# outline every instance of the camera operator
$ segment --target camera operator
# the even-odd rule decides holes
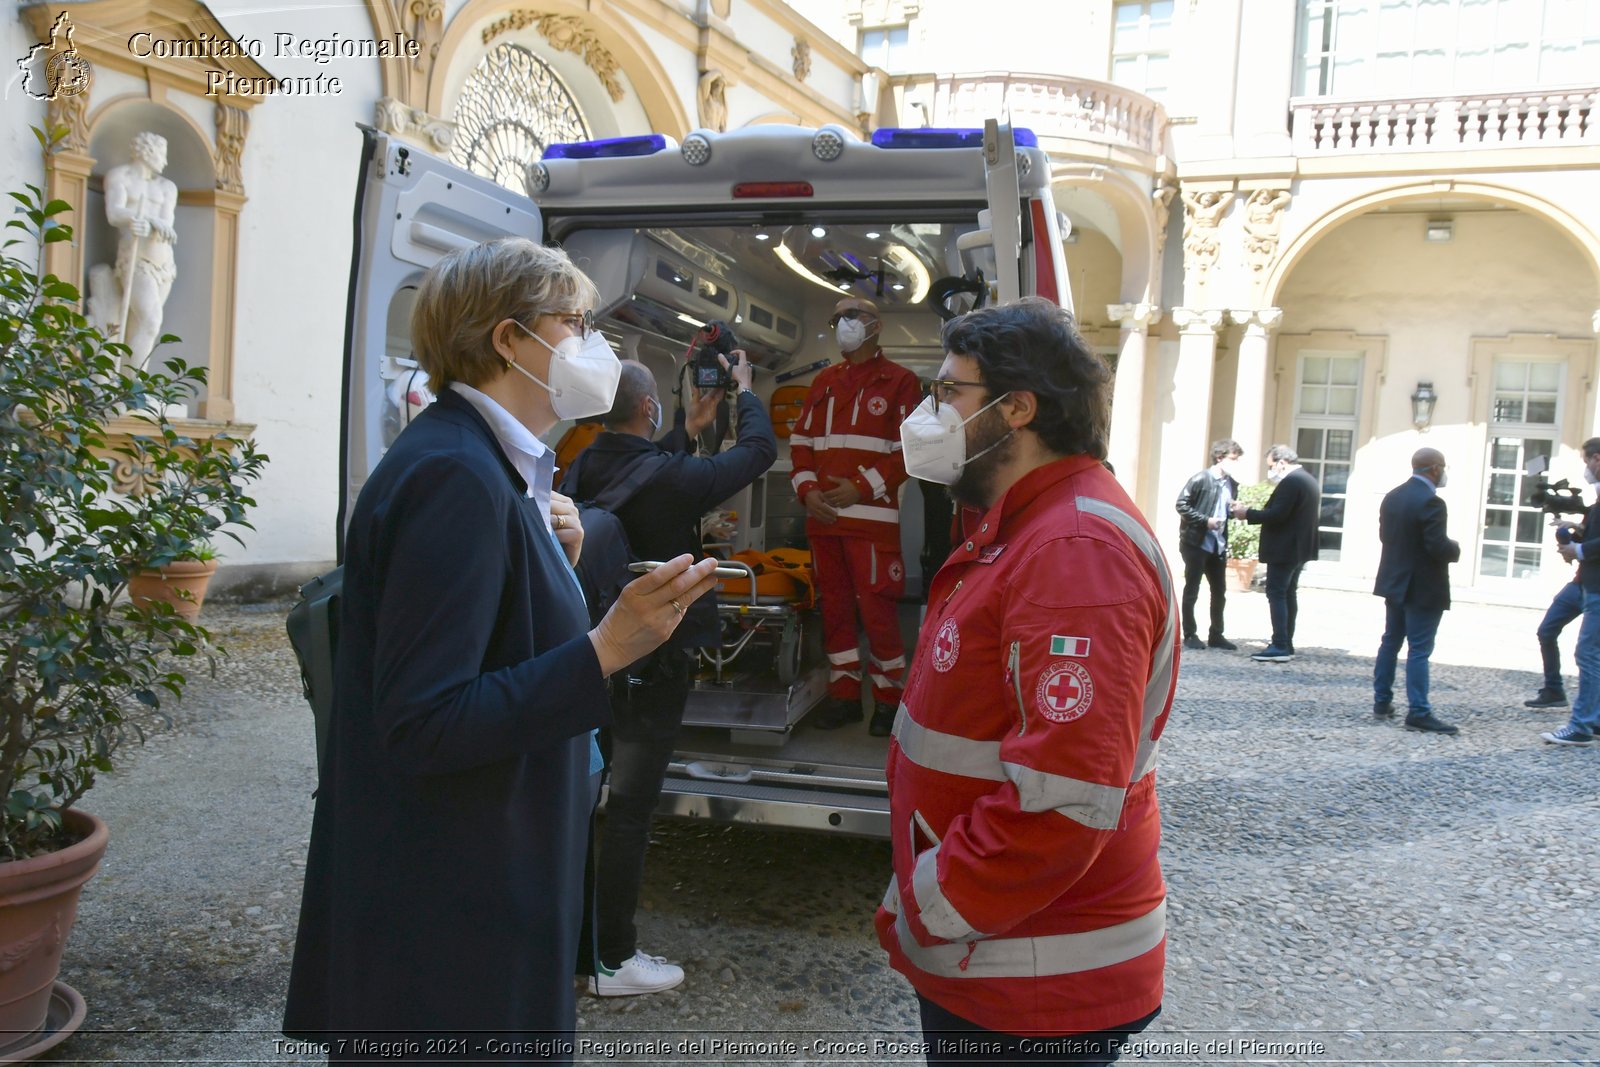
[[[1581,526],[1558,525],[1559,554],[1568,562],[1579,561],[1577,580],[1582,587],[1582,621],[1576,652],[1579,682],[1568,725],[1541,735],[1548,744],[1589,747],[1595,743],[1595,734],[1600,725],[1600,501],[1590,507]],[[1586,483],[1600,486],[1600,438],[1591,438],[1583,443]]]
[[[1564,708],[1568,706],[1561,670],[1558,638],[1568,624],[1583,612],[1583,588],[1576,571],[1572,578],[1554,597],[1536,632],[1541,654],[1544,677],[1540,690],[1535,697],[1524,702],[1524,706],[1533,709]],[[1567,545],[1572,539],[1572,524],[1561,519],[1566,514],[1583,515],[1587,509],[1582,500],[1581,490],[1568,486],[1565,478],[1553,484],[1542,478],[1531,495],[1532,502],[1550,514],[1558,543]]]

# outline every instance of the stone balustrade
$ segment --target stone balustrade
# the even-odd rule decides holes
[[[1538,145],[1600,144],[1600,115],[1595,114],[1600,87],[1577,87],[1511,94],[1458,95],[1449,97],[1342,100],[1323,98],[1298,98],[1291,101],[1291,135],[1296,156],[1478,149]]]
[[[981,127],[985,119],[1009,115],[1013,126],[1029,128],[1042,138],[1061,138],[1090,141],[1154,156],[1162,154],[1168,119],[1163,106],[1147,96],[1111,83],[1063,75],[987,72],[933,77],[934,103],[929,119],[935,127]]]

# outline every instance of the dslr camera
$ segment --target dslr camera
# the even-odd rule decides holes
[[[738,347],[737,339],[728,323],[718,320],[711,320],[696,334],[691,344],[691,362],[695,387],[701,390],[728,389],[733,387],[734,382],[730,374],[719,361],[718,356],[729,357],[731,352]]]

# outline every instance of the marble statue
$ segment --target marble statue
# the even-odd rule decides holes
[[[140,132],[131,139],[132,161],[106,172],[104,186],[107,221],[120,232],[115,267],[102,264],[93,268],[90,277],[90,315],[107,337],[128,344],[134,365],[144,366],[159,336],[164,305],[176,278],[174,225],[177,200],[176,184],[161,175],[167,163],[167,141],[151,132]]]

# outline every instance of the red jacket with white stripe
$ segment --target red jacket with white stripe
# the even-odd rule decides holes
[[[838,521],[828,525],[807,516],[807,536],[860,536],[896,553],[900,551],[898,488],[906,479],[899,432],[900,425],[920,401],[920,385],[914,373],[879,354],[857,365],[846,360],[823,369],[814,380],[790,439],[794,489],[802,503],[809,491],[834,489],[833,475],[850,479],[861,493],[859,503],[840,509]]]
[[[894,875],[875,924],[892,963],[924,997],[987,1029],[1025,1035],[1093,1032],[1136,1021],[1159,1007],[1164,987],[1165,889],[1157,855],[1160,832],[1154,773],[1157,743],[1169,713],[1177,675],[1179,630],[1168,565],[1149,527],[1113,477],[1088,456],[1072,456],[1032,470],[970,527],[936,577],[887,759]]]

